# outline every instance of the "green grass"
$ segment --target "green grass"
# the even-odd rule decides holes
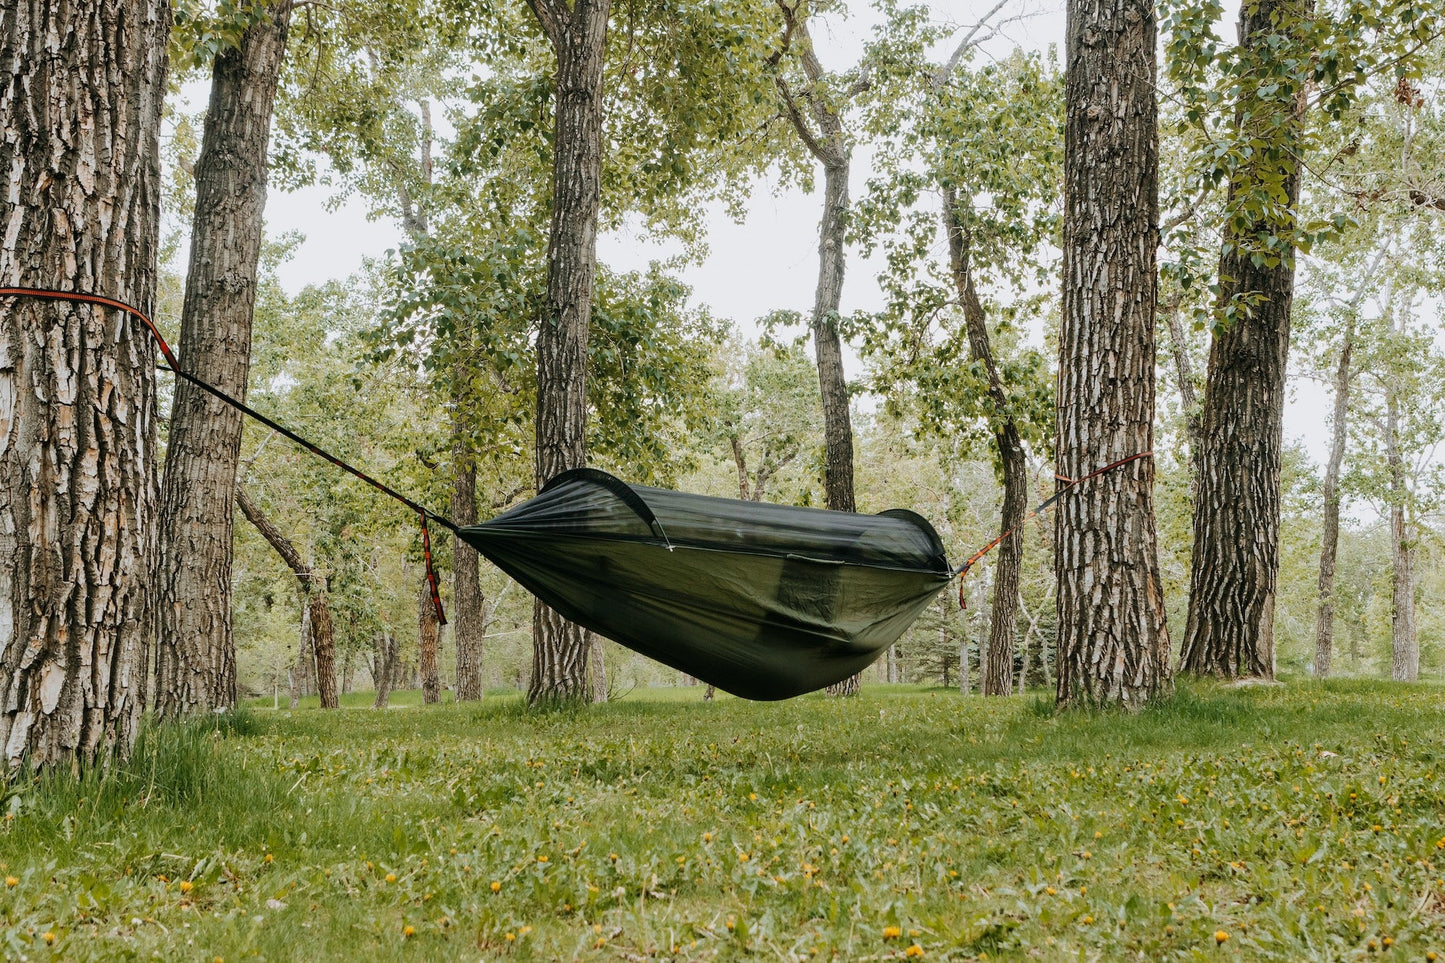
[[[272,711],[267,699],[217,727],[149,730],[125,770],[103,777],[22,781],[2,791],[0,957],[114,958],[721,959],[902,959],[915,945],[926,959],[1420,959],[1445,949],[1445,689],[1347,682],[1270,688],[1188,687],[1172,703],[1138,714],[1055,714],[1040,699],[968,700],[942,690],[876,688],[842,703],[815,696],[780,704],[700,703],[699,692],[644,693],[592,710],[527,713],[515,698],[393,711]]]

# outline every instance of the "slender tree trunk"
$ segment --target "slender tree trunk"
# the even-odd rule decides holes
[[[439,649],[441,628],[431,596],[429,579],[423,574],[418,594],[419,656],[418,663],[424,704],[438,704],[441,699],[441,684],[439,670]]]
[[[341,681],[340,690],[342,694],[351,694],[354,671],[354,649],[349,646],[342,658]]]
[[[1075,479],[1113,461],[1152,450],[1155,380],[1156,250],[1158,246],[1156,60],[1156,23],[1151,4],[1125,0],[1069,0],[1067,37],[1063,315],[1059,339],[1057,470],[1060,475]],[[1059,501],[1055,522],[1059,665],[1057,699],[1060,705],[1096,704],[1137,707],[1170,691],[1171,675],[1153,505],[1154,461],[1143,457],[1076,488]]]
[[[71,302],[26,298],[0,299],[0,584],[0,740],[5,768],[87,766],[129,753],[144,704],[156,525],[154,344],[145,328],[123,312]],[[0,285],[76,291],[119,299],[149,313],[154,307],[160,180],[158,147],[171,12],[165,0],[6,4],[0,16]]]
[[[186,370],[235,398],[245,399],[250,363],[253,312],[266,197],[267,148],[274,101],[291,13],[291,0],[283,0],[243,33],[238,46],[217,52],[200,154],[195,167],[196,200],[179,344],[179,361]],[[233,708],[237,698],[232,612],[233,507],[243,423],[242,414],[187,381],[177,380],[171,414],[161,501],[159,573],[156,582],[157,714],[166,720]]]
[[[1189,463],[1192,476],[1197,467],[1197,455],[1200,447],[1201,417],[1195,381],[1194,365],[1189,352],[1189,344],[1180,316],[1181,299],[1176,295],[1164,306],[1170,335],[1170,344],[1185,422],[1186,436],[1189,447]]]
[[[608,682],[606,673],[605,652],[605,640],[602,636],[592,632],[587,632],[590,646],[589,665],[591,692],[591,701],[598,704],[608,702]]]
[[[1345,323],[1333,385],[1334,395],[1331,447],[1323,485],[1324,513],[1318,586],[1319,604],[1313,674],[1318,678],[1328,677],[1331,669],[1336,601],[1334,588],[1341,500],[1339,486],[1347,439],[1348,418],[1352,381],[1352,356],[1355,339],[1357,311],[1368,293],[1375,274],[1390,251],[1391,245],[1387,240],[1379,249],[1359,281],[1353,296],[1345,308]]]
[[[748,473],[745,454],[740,435],[735,432],[729,436],[729,440],[734,459],[737,475],[739,494],[739,498],[745,501],[750,500]]]
[[[477,701],[483,697],[482,668],[485,630],[483,615],[485,601],[481,591],[478,553],[461,539],[454,539],[454,625],[453,636],[456,653],[456,701]],[[459,527],[477,523],[475,461],[465,434],[458,428],[454,433],[454,461],[456,465],[451,503],[452,518]]]
[[[826,507],[833,511],[856,512],[853,476],[853,447],[848,394],[844,372],[838,320],[845,266],[844,249],[848,203],[848,162],[829,164],[825,167],[825,204],[819,244],[820,270],[812,319],[813,334],[824,416],[825,446],[825,487]],[[857,695],[861,683],[861,672],[827,688],[828,694],[835,696]]]
[[[1389,479],[1392,564],[1392,678],[1396,681],[1414,682],[1418,680],[1419,657],[1414,598],[1414,532],[1408,516],[1409,495],[1406,478],[1404,459],[1399,442],[1400,399],[1395,379],[1387,377],[1385,386],[1386,400],[1385,446]]]
[[[335,677],[334,627],[329,607],[327,578],[304,561],[299,552],[286,536],[271,522],[251,499],[243,486],[235,488],[235,502],[245,516],[288,566],[296,578],[303,612],[303,625],[300,664],[305,667],[301,687],[306,689],[305,678],[314,662],[321,707],[325,709],[339,708]]]
[[[398,668],[398,645],[396,639],[384,626],[382,631],[375,641],[374,663],[377,668],[374,674],[376,693],[373,705],[374,709],[387,709]]]
[[[1023,524],[1028,505],[1029,486],[1027,457],[992,350],[985,312],[978,296],[971,267],[971,237],[960,219],[957,194],[952,187],[945,186],[943,219],[950,250],[951,271],[967,329],[971,360],[983,365],[988,381],[988,393],[993,410],[991,419],[1004,491],[999,533],[1006,536],[999,546],[996,562],[989,637],[984,651],[982,689],[983,695],[1008,695],[1012,687],[1020,573],[1023,554]]]
[[[1340,508],[1339,482],[1346,447],[1351,377],[1351,361],[1354,344],[1355,319],[1352,312],[1346,320],[1333,386],[1334,390],[1331,447],[1323,484],[1324,512],[1318,582],[1319,603],[1313,675],[1317,678],[1328,677],[1331,669],[1335,604],[1334,583],[1338,543]]]
[[[311,624],[312,611],[303,592],[301,599],[302,611],[300,631],[298,637],[298,647],[296,657],[289,672],[290,686],[289,710],[297,710],[300,699],[310,694],[311,682],[311,675],[314,670],[314,650],[312,644],[313,634]]]
[[[563,0],[528,0],[549,38],[557,59],[551,217],[546,294],[537,340],[538,394],[536,428],[536,478],[539,489],[557,473],[585,465],[586,374],[587,348],[596,258],[595,250],[602,160],[602,102],[604,55],[610,0],[576,0],[570,8]],[[537,601],[534,608],[533,663],[528,694],[529,703],[588,699],[587,647],[586,632]]]
[[[1278,239],[1291,233],[1301,184],[1297,156],[1304,111],[1303,89],[1298,90],[1293,111],[1279,124],[1270,103],[1246,82],[1247,91],[1236,118],[1241,134],[1253,132],[1268,145],[1231,176],[1229,209],[1235,209],[1242,194],[1268,191],[1281,197],[1270,205],[1275,214],[1262,214],[1230,231],[1219,262],[1219,304],[1231,321],[1212,341],[1207,377],[1194,498],[1193,545],[1188,613],[1180,666],[1195,675],[1274,677],[1275,651],[1273,628],[1279,560],[1280,484],[1283,443],[1282,423],[1294,280],[1293,249],[1277,251]],[[1241,7],[1240,34],[1242,46],[1262,49],[1281,34],[1280,21],[1300,22],[1309,8],[1308,0],[1260,0]],[[1264,243],[1277,253],[1273,266],[1259,252]]]

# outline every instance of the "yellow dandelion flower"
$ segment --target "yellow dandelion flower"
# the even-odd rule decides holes
[[[915,943],[906,948],[905,955],[910,958],[922,957],[925,954],[923,949],[919,944]]]
[[[47,931],[42,934],[42,938],[47,945],[53,946],[56,941],[56,937],[54,933],[49,931]]]
[[[1215,932],[1214,937],[1217,944],[1222,944],[1229,939],[1229,934],[1221,929]]]
[[[887,926],[883,928],[882,935],[883,939],[887,940],[898,939],[901,935],[901,928],[897,926]]]
[[[416,931],[413,925],[406,925],[403,929],[403,935],[406,939],[414,936]]]
[[[385,877],[385,882],[390,883],[395,883],[397,879],[396,875],[393,873],[388,873]]]
[[[19,881],[17,877],[11,876],[7,876],[5,879],[5,886],[8,888],[13,888],[18,885]]]
[[[264,862],[269,864],[274,862],[274,855],[268,852],[264,857]]]
[[[188,880],[182,880],[179,884],[179,889],[181,893],[190,893],[193,889],[193,883]]]
[[[495,880],[490,883],[490,888],[491,892],[495,893],[500,891],[501,887],[500,881],[495,881]]]

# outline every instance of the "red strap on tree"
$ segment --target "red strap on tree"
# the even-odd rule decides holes
[[[26,297],[94,304],[123,311],[140,321],[149,332],[167,363],[167,370],[306,449],[416,512],[420,519],[426,575],[440,626],[447,624],[439,593],[439,582],[433,563],[429,541],[428,520],[434,520],[455,534],[459,528],[448,519],[430,510],[323,449],[247,405],[181,368],[169,346],[151,319],[138,309],[124,302],[102,296],[85,293],[23,287],[0,287],[0,297]]]
[[[1076,479],[1070,479],[1055,473],[1056,480],[1065,483],[1050,497],[1024,516],[1023,522],[1031,520],[1050,508],[1065,492],[1074,487],[1136,460],[1152,456],[1152,451],[1145,451],[1125,457]],[[953,574],[960,579],[959,594],[960,609],[966,609],[965,587],[963,582],[972,566],[1014,533],[1015,529],[1010,529],[997,537],[971,556],[955,569]]]

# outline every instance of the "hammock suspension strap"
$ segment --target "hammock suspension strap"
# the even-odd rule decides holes
[[[123,311],[140,321],[147,329],[167,364],[160,366],[344,471],[414,511],[418,516],[421,530],[425,568],[430,594],[440,626],[447,624],[439,593],[439,583],[431,552],[428,521],[434,521],[455,534],[459,528],[447,518],[425,507],[331,453],[321,448],[251,407],[181,368],[172,350],[151,319],[138,309],[124,302],[102,296],[79,292],[23,287],[0,287],[0,297],[26,297],[92,304]]]

